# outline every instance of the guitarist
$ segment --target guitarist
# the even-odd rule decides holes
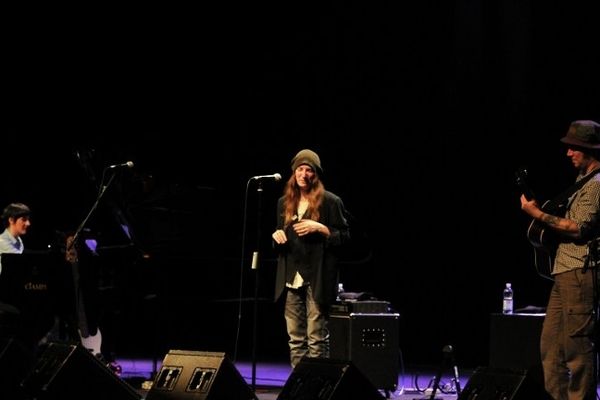
[[[567,133],[561,140],[567,147],[567,155],[578,172],[577,181],[589,178],[567,201],[564,217],[554,216],[543,211],[535,199],[527,199],[526,195],[521,195],[521,207],[524,212],[550,229],[560,238],[553,265],[552,274],[554,281],[547,305],[540,343],[541,356],[546,390],[556,400],[596,400],[596,363],[595,344],[597,321],[596,259],[590,256],[597,252],[600,241],[600,173],[596,173],[600,168],[600,123],[588,120],[579,120],[571,123]]]

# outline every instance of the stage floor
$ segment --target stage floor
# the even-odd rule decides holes
[[[253,380],[252,363],[246,361],[234,362],[235,367],[250,387],[254,387],[254,392],[259,400],[276,400],[292,371],[291,366],[282,362],[257,362]],[[410,367],[403,373],[399,374],[397,390],[390,392],[380,391],[382,395],[391,399],[406,400],[421,399],[428,400],[431,395],[431,389],[437,369],[429,367]],[[153,360],[139,359],[118,359],[118,363],[122,366],[122,378],[138,390],[145,397],[147,390],[143,389],[143,385],[147,388],[155,371],[160,369],[160,362],[153,366]],[[440,386],[442,390],[437,392],[436,399],[448,400],[457,398],[456,390],[450,370],[442,374],[440,381]],[[464,385],[472,374],[472,370],[461,370],[460,375],[460,384]]]

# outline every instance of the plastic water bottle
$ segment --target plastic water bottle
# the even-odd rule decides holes
[[[502,310],[503,314],[513,314],[513,291],[511,283],[506,283],[506,285],[503,291],[503,306]]]
[[[343,283],[338,283],[337,295],[336,300],[337,302],[341,302],[342,300],[342,295],[344,292],[344,290]]]

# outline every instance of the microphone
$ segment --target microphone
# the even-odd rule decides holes
[[[446,345],[443,349],[444,356],[447,358],[447,362],[449,362],[453,373],[453,378],[457,394],[460,396],[461,392],[460,378],[457,364],[456,364],[453,347],[450,345]]]
[[[107,167],[107,169],[124,168],[133,168],[134,164],[132,161],[127,161],[127,162],[120,164],[111,165]]]
[[[274,174],[270,175],[265,175],[255,176],[250,179],[253,180],[272,179],[273,179],[276,181],[278,181],[282,179],[282,178],[281,174],[277,173]]]

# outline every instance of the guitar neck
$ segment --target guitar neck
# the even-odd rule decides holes
[[[530,201],[536,199],[536,195],[527,183],[525,179],[525,173],[520,170],[517,174],[517,183],[522,193],[526,199]],[[556,199],[547,201],[540,207],[543,211],[554,214],[558,210],[560,209],[563,203],[562,199]]]
[[[533,191],[527,183],[526,181],[526,177],[527,173],[525,169],[519,169],[516,173],[516,182],[525,198],[530,201],[536,198],[536,197]]]

